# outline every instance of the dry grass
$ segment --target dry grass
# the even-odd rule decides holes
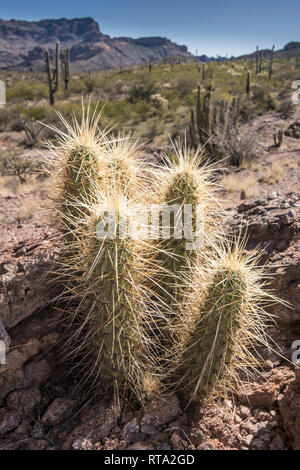
[[[280,182],[282,178],[284,171],[282,164],[278,163],[272,163],[272,165],[270,166],[265,168],[264,175],[260,178],[260,182],[265,183],[271,185]]]
[[[28,200],[22,207],[19,212],[15,215],[14,220],[14,221],[18,223],[22,223],[27,222],[32,219],[34,215],[38,209],[38,206],[36,202],[31,200]]]
[[[259,193],[259,187],[258,189],[257,179],[254,175],[250,175],[244,178],[241,178],[241,174],[239,173],[237,174],[230,174],[223,177],[222,184],[226,190],[232,193],[236,192],[240,192],[244,191],[246,198],[250,198],[253,197]]]
[[[298,169],[296,168],[300,167],[300,163],[298,161],[292,160],[287,160],[283,162],[284,165],[290,169]]]
[[[256,163],[252,164],[250,168],[251,168],[252,171],[256,172],[260,172],[262,169],[262,165],[259,163]]]
[[[20,194],[27,194],[49,186],[51,183],[50,178],[39,178],[35,175],[33,175],[28,177],[25,183],[21,183],[17,176],[0,176],[0,197],[8,197]]]

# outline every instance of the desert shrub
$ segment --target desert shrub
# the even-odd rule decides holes
[[[2,176],[6,175],[10,175],[16,176],[21,184],[25,183],[28,177],[37,170],[36,164],[30,158],[26,158],[21,156],[15,155],[12,153],[7,155],[1,156],[0,154],[0,171]]]
[[[38,143],[39,139],[42,135],[44,130],[43,125],[38,122],[34,120],[29,118],[19,117],[16,121],[17,125],[18,125],[20,130],[23,130],[25,134],[25,138],[24,142],[28,147],[32,147]]]
[[[30,101],[34,99],[34,90],[33,86],[25,82],[21,81],[19,82],[12,82],[12,84],[8,86],[6,92],[6,96],[7,102],[12,101],[18,100],[19,101],[29,100]]]
[[[259,109],[259,110],[263,111],[267,111],[274,110],[275,108],[275,104],[273,99],[272,98],[263,87],[257,85],[253,87],[253,94],[252,99]]]
[[[149,76],[145,75],[142,75],[133,83],[129,92],[129,97],[130,101],[134,101],[138,99],[149,101],[152,94],[154,94],[156,90],[156,87],[154,81]]]
[[[17,81],[15,82],[13,81],[7,86],[6,95],[7,102],[26,101],[30,101],[43,99],[48,97],[48,92],[46,83],[40,83],[33,81],[25,82],[27,81]]]
[[[84,81],[81,79],[77,77],[75,77],[70,80],[69,88],[69,92],[72,93],[79,94],[85,91],[86,91],[86,87]]]
[[[278,108],[278,111],[283,118],[285,119],[289,119],[293,114],[294,110],[294,106],[291,100],[292,99],[286,99],[282,100]]]
[[[7,106],[2,109],[1,108],[0,119],[0,131],[3,132],[12,130],[12,126],[15,121],[15,117],[17,109],[17,107],[15,106],[11,106],[9,107]]]
[[[227,158],[230,164],[239,167],[243,161],[251,162],[256,157],[257,153],[256,143],[254,130],[249,130],[238,124],[234,123],[233,119],[229,116],[224,124],[220,122],[215,125],[213,141],[216,147],[217,153],[219,155],[223,158]]]
[[[90,93],[92,93],[95,89],[96,85],[96,81],[93,77],[89,76],[85,77],[84,77],[83,81],[87,92]]]
[[[191,93],[195,87],[196,85],[196,78],[193,76],[183,72],[178,75],[174,81],[174,85],[176,88],[180,96],[185,96]]]
[[[281,88],[278,93],[278,98],[281,100],[285,99],[290,96],[291,92],[291,91],[290,87],[286,86],[282,88]]]

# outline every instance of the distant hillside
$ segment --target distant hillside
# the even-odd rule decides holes
[[[177,44],[164,37],[151,37],[134,39],[125,37],[113,38],[100,32],[98,23],[91,18],[63,19],[47,19],[36,22],[20,21],[14,20],[6,21],[0,19],[0,68],[12,68],[29,67],[36,68],[44,64],[44,51],[46,47],[53,50],[57,39],[63,47],[71,47],[71,61],[75,69],[82,69],[91,71],[126,66],[130,66],[176,56],[181,56],[188,59],[193,57],[188,52],[186,46]]]
[[[297,57],[300,56],[300,42],[297,42],[293,41],[295,42],[290,42],[283,47],[283,49],[275,50],[275,56],[279,58]],[[256,51],[254,51],[254,52],[237,57],[235,58],[238,59],[251,58],[255,58]],[[263,49],[259,52],[265,57],[269,56],[271,53],[271,49]]]
[[[216,57],[218,58],[213,57],[209,57],[206,55],[199,55],[201,56],[196,56],[199,61],[202,62],[210,62],[221,61],[225,61],[229,59],[225,57]]]

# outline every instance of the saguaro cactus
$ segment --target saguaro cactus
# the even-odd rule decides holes
[[[62,71],[64,80],[65,88],[66,92],[68,89],[68,87],[70,79],[70,48],[67,48],[62,51]]]
[[[55,67],[52,72],[51,68],[50,59],[50,55],[48,49],[45,50],[45,57],[47,73],[49,90],[49,97],[50,105],[54,105],[54,95],[57,90],[58,90],[59,82],[59,48],[60,46],[58,41],[56,44],[56,46]]]
[[[271,79],[273,71],[273,59],[274,55],[275,45],[273,45],[271,52],[270,58],[269,71],[269,79]]]
[[[250,93],[250,73],[248,70],[247,74],[247,78],[246,91],[247,95],[251,94]]]
[[[280,147],[282,145],[283,139],[283,131],[279,130],[277,134],[273,134],[274,142],[275,147]]]

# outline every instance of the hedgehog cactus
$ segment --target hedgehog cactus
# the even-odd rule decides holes
[[[257,254],[244,254],[243,246],[238,243],[231,249],[223,244],[217,248],[214,259],[207,260],[209,268],[202,268],[198,270],[198,278],[195,282],[195,298],[187,305],[190,311],[195,310],[193,314],[183,315],[182,329],[186,331],[182,336],[181,343],[176,345],[174,356],[177,384],[177,388],[185,398],[191,401],[209,396],[213,397],[223,395],[227,392],[239,389],[243,375],[247,377],[259,367],[260,363],[251,351],[257,345],[267,345],[267,341],[265,331],[268,324],[273,321],[272,316],[264,310],[264,305],[277,300],[260,285],[262,270],[256,266]]]
[[[113,185],[119,188],[120,192],[124,192],[130,197],[142,192],[142,189],[145,183],[145,177],[142,168],[143,162],[140,157],[140,145],[131,136],[119,133],[117,137],[111,140],[107,140],[107,148],[104,156],[105,174],[104,183],[108,188]]]
[[[237,241],[232,249],[224,240],[220,227],[219,209],[214,197],[216,187],[211,178],[211,168],[205,163],[200,150],[194,151],[179,144],[174,146],[174,158],[165,158],[165,165],[152,169],[139,159],[139,146],[128,136],[120,135],[110,140],[106,131],[97,130],[100,114],[90,117],[89,107],[80,125],[75,119],[73,127],[64,122],[68,133],[61,133],[58,148],[54,148],[54,162],[58,193],[56,209],[60,226],[65,234],[65,253],[58,269],[59,278],[63,278],[65,287],[62,298],[67,298],[66,317],[69,321],[66,343],[71,358],[81,373],[79,385],[88,382],[93,390],[110,391],[123,395],[130,391],[140,401],[153,394],[172,389],[180,392],[184,400],[193,400],[208,396],[215,397],[226,389],[236,389],[243,375],[260,365],[252,350],[256,344],[267,344],[264,330],[271,317],[264,311],[263,304],[272,299],[260,282],[263,272],[256,265],[256,255],[245,255],[243,246]],[[128,223],[141,203],[159,206],[160,214],[154,225],[154,233],[160,230],[161,238],[140,238],[129,230]],[[166,225],[165,209],[168,217]]]
[[[56,183],[55,192],[55,205],[60,227],[63,233],[69,236],[75,226],[68,221],[82,217],[83,206],[79,208],[78,204],[89,199],[93,199],[95,188],[102,181],[104,174],[103,156],[107,146],[107,139],[106,135],[109,130],[99,131],[98,124],[102,113],[96,109],[92,115],[90,108],[90,104],[86,107],[82,106],[82,119],[80,124],[74,115],[72,126],[58,113],[62,123],[67,131],[63,132],[56,128],[51,129],[57,132],[58,136],[56,145],[50,143],[51,156],[48,160],[50,169],[50,173],[54,178]]]
[[[157,254],[162,270],[161,286],[164,292],[163,296],[176,305],[185,293],[184,278],[190,273],[199,257],[204,246],[208,249],[212,236],[216,236],[218,232],[216,223],[217,217],[217,207],[213,195],[215,187],[209,178],[211,171],[209,167],[203,163],[203,157],[200,151],[193,151],[189,148],[178,145],[173,147],[175,154],[172,161],[166,157],[167,168],[160,170],[157,183],[156,197],[162,208],[173,209],[170,213],[169,225],[162,227],[162,237]],[[186,230],[185,222],[188,222],[187,208],[190,210],[190,219],[189,230]],[[167,235],[164,239],[164,231]]]
[[[89,209],[91,214],[78,228],[81,234],[78,238],[82,249],[75,250],[82,255],[76,257],[72,271],[79,273],[81,279],[69,287],[71,294],[80,306],[71,315],[71,321],[77,325],[73,338],[76,342],[70,352],[78,356],[80,365],[83,360],[87,372],[80,380],[89,382],[92,387],[110,390],[123,394],[126,389],[133,390],[136,396],[141,399],[155,388],[154,362],[150,349],[151,339],[145,326],[152,321],[152,313],[155,309],[150,300],[150,294],[147,289],[151,269],[147,267],[147,260],[140,245],[134,240],[126,236],[124,231],[129,203],[126,197],[119,194],[108,195],[99,193],[98,202]],[[107,221],[112,231],[99,234],[99,226],[105,228]],[[103,213],[103,208],[109,208],[109,215]],[[148,389],[151,383],[152,390]]]

